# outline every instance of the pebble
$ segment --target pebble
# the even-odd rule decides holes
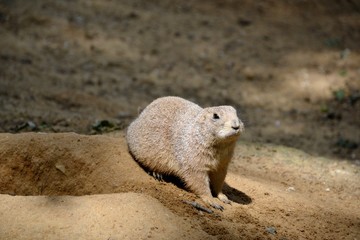
[[[271,233],[269,234],[275,235],[277,232],[275,227],[267,227],[266,230],[266,232]]]
[[[295,190],[295,188],[291,186],[292,187],[289,187],[285,190],[288,192],[296,191]]]

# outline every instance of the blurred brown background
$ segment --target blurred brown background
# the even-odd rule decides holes
[[[244,140],[280,144],[294,147],[312,154],[347,159],[360,164],[360,5],[357,1],[300,0],[286,1],[215,0],[171,1],[116,1],[106,0],[48,1],[0,0],[0,132],[40,131],[51,132],[73,131],[88,134],[124,129],[140,110],[157,97],[169,95],[181,96],[204,106],[227,104],[235,106],[246,125]]]

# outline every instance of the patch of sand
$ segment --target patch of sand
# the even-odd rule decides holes
[[[313,157],[301,151],[274,145],[239,142],[227,176],[224,191],[232,201],[232,205],[226,205],[224,212],[216,211],[212,214],[202,213],[182,201],[196,201],[203,204],[195,195],[177,187],[171,183],[158,182],[148,175],[136,164],[128,153],[123,133],[119,132],[110,136],[88,136],[71,133],[53,134],[34,133],[18,134],[0,134],[0,239],[34,239],[39,238],[62,239],[143,239],[147,238],[166,239],[202,239],[206,238],[227,239],[356,239],[360,233],[360,212],[358,205],[360,198],[360,172],[358,167],[347,162],[336,162],[329,159]]]

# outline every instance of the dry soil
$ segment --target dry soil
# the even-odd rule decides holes
[[[0,133],[0,230],[0,238],[116,239],[163,238],[272,239],[360,239],[359,195],[360,133],[360,6],[359,1],[311,0],[292,1],[208,0],[177,1],[127,0],[116,1],[108,0],[45,1],[0,0]],[[199,201],[195,196],[169,183],[157,182],[136,165],[128,154],[123,136],[126,126],[137,116],[138,112],[155,98],[167,95],[178,95],[205,106],[228,104],[236,107],[246,127],[229,170],[225,190],[234,202],[223,211],[208,215],[186,204],[183,200]],[[89,135],[116,131],[110,135]]]
[[[357,239],[360,233],[360,210],[358,206],[360,198],[360,189],[358,184],[360,179],[359,168],[346,162],[331,161],[325,158],[316,158],[295,149],[265,144],[253,144],[239,141],[226,181],[224,191],[232,201],[232,205],[226,205],[223,212],[217,210],[211,214],[197,210],[183,201],[194,201],[204,205],[196,196],[181,189],[171,183],[159,182],[146,174],[133,160],[127,151],[127,147],[122,132],[109,136],[88,136],[71,133],[46,133],[0,134],[0,235],[2,239],[144,239],[152,238],[167,239]]]

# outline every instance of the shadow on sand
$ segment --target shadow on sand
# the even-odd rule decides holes
[[[230,186],[226,183],[225,182],[223,188],[223,192],[228,198],[228,199],[239,204],[246,205],[250,204],[252,201],[251,197],[244,193]]]

